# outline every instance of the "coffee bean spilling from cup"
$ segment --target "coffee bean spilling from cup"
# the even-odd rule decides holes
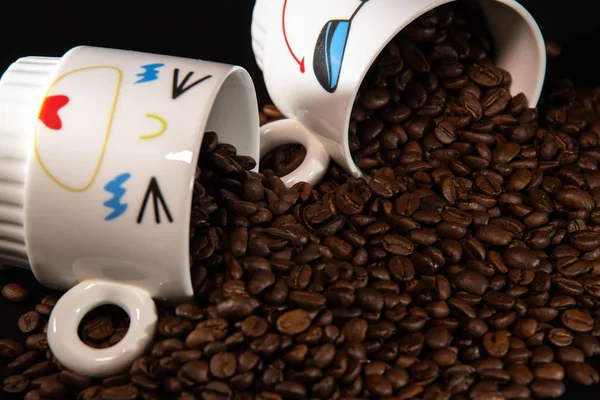
[[[493,169],[493,164],[507,164],[512,160],[491,160],[491,153],[482,156],[480,146],[490,147],[497,142],[494,135],[498,134],[519,144],[526,144],[535,134],[535,111],[526,109],[527,101],[522,94],[512,97],[508,91],[512,79],[508,72],[495,66],[492,61],[493,51],[491,38],[482,24],[483,18],[474,11],[462,12],[461,4],[440,7],[424,15],[411,24],[389,43],[368,72],[358,93],[352,113],[349,134],[349,144],[355,163],[366,172],[386,166],[404,168],[418,180],[425,179],[428,172],[443,165],[455,175],[466,176],[474,169]]]
[[[288,189],[279,178],[297,161],[299,148],[274,149],[262,173],[250,172],[256,163],[211,133],[205,135],[194,188],[191,215],[190,252],[195,299],[192,303],[159,307],[159,322],[153,346],[123,374],[96,381],[69,371],[56,362],[46,343],[47,318],[57,299],[49,297],[18,319],[18,327],[27,337],[24,343],[0,339],[0,357],[8,358],[11,375],[1,384],[4,392],[24,394],[25,399],[256,399],[267,400],[312,398],[461,399],[559,398],[565,393],[564,379],[587,385],[599,383],[600,377],[585,360],[600,353],[600,255],[598,146],[600,139],[600,90],[576,90],[566,81],[547,88],[539,112],[527,108],[524,97],[507,95],[508,73],[495,67],[485,56],[491,49],[454,6],[444,6],[417,20],[386,50],[366,80],[357,101],[350,135],[356,162],[372,177],[369,181],[352,178],[332,163],[325,179],[316,187],[301,182]],[[126,332],[126,316],[94,315],[82,325],[82,338],[91,346],[101,348],[116,344]],[[1,294],[11,301],[24,301],[28,292],[20,284],[9,284]],[[270,107],[271,118],[278,118],[276,110]]]

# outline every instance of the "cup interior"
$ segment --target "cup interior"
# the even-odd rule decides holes
[[[498,0],[481,0],[480,4],[489,30],[495,42],[495,61],[498,66],[510,72],[512,77],[511,93],[515,95],[521,92],[525,94],[529,101],[532,108],[536,105],[541,92],[545,75],[546,62],[545,49],[541,33],[532,16],[521,6],[512,1]]]
[[[259,144],[257,103],[254,86],[250,77],[243,69],[237,68],[232,71],[223,83],[212,106],[206,126],[205,131],[213,131],[219,134],[219,142],[232,144],[237,148],[238,154],[252,157],[259,163]]]

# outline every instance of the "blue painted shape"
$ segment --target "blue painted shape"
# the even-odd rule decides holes
[[[344,54],[346,46],[346,42],[350,27],[350,21],[340,21],[334,29],[332,35],[328,53],[329,53],[330,62],[330,81],[331,87],[336,87],[338,83]]]
[[[135,75],[141,78],[135,82],[135,84],[153,81],[158,79],[158,75],[160,71],[158,69],[166,65],[162,63],[155,63],[153,64],[142,65],[141,67],[144,71]]]
[[[131,175],[130,173],[124,173],[119,175],[110,181],[104,186],[104,190],[113,195],[113,197],[103,203],[104,206],[113,210],[110,214],[106,216],[104,220],[107,221],[113,220],[118,218],[125,213],[128,207],[128,203],[123,203],[122,199],[127,190],[123,186],[126,181],[130,179]]]
[[[325,54],[325,63],[327,75],[327,84],[331,86],[331,71],[330,64],[329,49],[325,49],[324,56]],[[325,37],[325,43],[329,43],[330,35],[331,28],[333,23],[332,22],[328,22],[326,26]]]

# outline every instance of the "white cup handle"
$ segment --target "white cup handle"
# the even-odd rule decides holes
[[[293,186],[295,183],[303,181],[314,185],[320,182],[327,170],[330,158],[328,152],[320,141],[312,132],[295,119],[283,119],[263,125],[260,130],[260,154],[262,158],[269,151],[281,145],[295,143],[302,144],[306,149],[306,157],[300,166],[289,174],[281,178],[284,183],[289,187]]]
[[[105,377],[125,371],[137,357],[145,351],[153,338],[157,321],[157,314],[154,302],[146,291],[126,284],[97,280],[86,280],[71,289],[61,297],[54,307],[50,317],[47,333],[48,344],[52,352],[60,364],[77,373],[92,377]],[[105,349],[94,349],[83,343],[78,336],[78,328],[82,318],[90,311],[105,304],[114,304],[124,309],[130,317],[130,325],[126,334],[120,342],[113,346]]]

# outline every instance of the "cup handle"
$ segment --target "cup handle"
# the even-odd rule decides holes
[[[157,319],[156,307],[151,297],[146,291],[126,284],[97,280],[86,280],[71,289],[61,297],[54,307],[50,316],[47,333],[48,344],[52,352],[60,364],[77,373],[92,377],[105,377],[123,372],[147,349],[154,335]],[[124,309],[130,317],[130,325],[126,334],[120,342],[113,346],[105,349],[94,349],[83,343],[78,336],[78,328],[82,319],[87,313],[95,308],[107,304],[114,304]]]
[[[328,152],[320,141],[312,132],[295,119],[282,119],[263,125],[260,129],[260,155],[263,156],[269,151],[281,145],[286,144],[295,143],[302,144],[306,149],[306,157],[300,166],[289,174],[280,178],[289,188],[299,181],[307,182],[313,185],[319,183],[325,174],[328,167],[330,158]]]

